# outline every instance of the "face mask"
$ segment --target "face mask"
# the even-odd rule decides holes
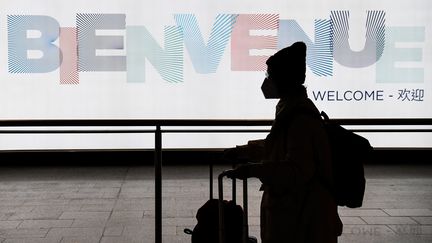
[[[273,79],[266,77],[264,80],[262,85],[261,88],[263,94],[266,99],[275,99],[280,98],[280,96]]]

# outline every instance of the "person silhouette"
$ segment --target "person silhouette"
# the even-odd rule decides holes
[[[263,195],[261,202],[260,216],[261,238],[263,243],[305,242],[312,243],[334,243],[342,232],[342,225],[337,210],[337,205],[331,193],[332,183],[332,168],[329,142],[322,123],[319,118],[319,111],[308,97],[304,84],[306,75],[306,45],[302,42],[297,42],[279,51],[266,61],[267,67],[266,77],[261,88],[265,98],[275,98],[280,99],[276,107],[276,114],[270,132],[264,140],[249,141],[247,145],[240,146],[226,150],[225,157],[233,159],[246,159],[260,162],[241,165],[228,172],[228,177],[241,179],[255,177],[261,179]]]

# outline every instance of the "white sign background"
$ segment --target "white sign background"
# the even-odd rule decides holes
[[[294,2],[278,0],[264,1],[213,0],[209,1],[168,1],[108,0],[102,1],[9,0],[1,2],[0,19],[0,119],[71,119],[88,118],[191,119],[273,119],[275,100],[265,100],[260,89],[264,75],[263,71],[231,71],[231,49],[229,40],[215,74],[198,74],[192,65],[188,50],[184,48],[184,82],[172,83],[165,81],[150,63],[146,63],[146,81],[142,83],[127,83],[126,72],[79,72],[80,83],[76,85],[59,84],[59,69],[49,73],[15,74],[8,72],[8,15],[47,15],[57,20],[61,27],[76,27],[76,13],[126,14],[126,26],[145,26],[162,48],[164,41],[164,26],[175,25],[174,14],[183,13],[195,14],[204,40],[207,43],[216,15],[221,13],[238,14],[279,14],[279,19],[295,19],[310,38],[314,40],[314,19],[330,19],[331,11],[346,10],[350,12],[349,44],[352,50],[360,51],[364,48],[366,15],[368,10],[385,10],[385,26],[410,27],[419,26],[425,28],[425,37],[423,42],[396,43],[396,48],[421,48],[422,60],[417,62],[396,62],[395,67],[424,68],[424,81],[420,83],[376,83],[376,65],[363,68],[350,68],[333,61],[333,76],[320,78],[308,69],[306,83],[309,95],[320,108],[335,118],[432,118],[432,14],[432,2],[425,0],[399,1],[315,1],[309,0]],[[313,92],[330,90],[342,93],[347,90],[373,91],[384,90],[383,101],[342,101],[314,100]],[[36,142],[38,147],[74,147],[75,140],[56,142],[50,142],[54,139],[42,136],[25,142],[15,136],[3,136],[1,147],[14,148]],[[96,136],[84,143],[83,147],[130,147],[141,146],[140,138],[124,135],[114,143],[105,144],[104,139]],[[421,101],[402,101],[401,90],[422,90],[424,95]],[[251,54],[271,55],[278,50],[250,50]],[[419,145],[432,142],[430,138],[421,137]],[[211,139],[208,146],[218,146],[222,144]],[[381,141],[384,146],[391,145],[393,139]],[[125,44],[125,50],[114,55],[125,55],[128,48]],[[123,36],[126,44],[126,30],[117,34]],[[77,137],[78,145],[83,145],[82,137]],[[269,35],[278,35],[270,30]]]

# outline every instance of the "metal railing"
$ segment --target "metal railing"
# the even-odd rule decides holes
[[[207,119],[185,120],[176,119],[166,120],[130,119],[83,119],[67,120],[0,120],[0,134],[102,134],[106,134],[133,133],[137,134],[144,133],[155,133],[154,159],[155,175],[155,243],[162,243],[162,154],[163,150],[162,143],[162,134],[167,133],[239,133],[268,132],[268,129],[189,129],[192,127],[246,127],[271,126],[273,120],[215,120]],[[417,119],[332,119],[331,121],[336,122],[342,125],[353,126],[432,126],[432,119],[428,118],[419,118]],[[415,133],[432,132],[431,128],[422,128],[402,129],[398,128],[384,129],[365,129],[349,129],[355,132],[376,132],[381,133],[410,132]],[[174,129],[163,129],[163,127],[181,127],[190,128]],[[77,127],[94,127],[99,129],[77,129]],[[140,129],[123,129],[128,127],[140,127]],[[66,130],[62,127],[75,127]],[[63,129],[53,129],[61,127]],[[111,127],[110,129],[101,127]]]

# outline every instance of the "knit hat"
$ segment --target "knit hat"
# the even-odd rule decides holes
[[[280,85],[284,87],[295,86],[303,84],[305,80],[306,66],[306,47],[305,43],[301,42],[296,42],[290,46],[282,49],[269,58],[266,62],[268,66],[268,75],[278,83],[278,87]]]

